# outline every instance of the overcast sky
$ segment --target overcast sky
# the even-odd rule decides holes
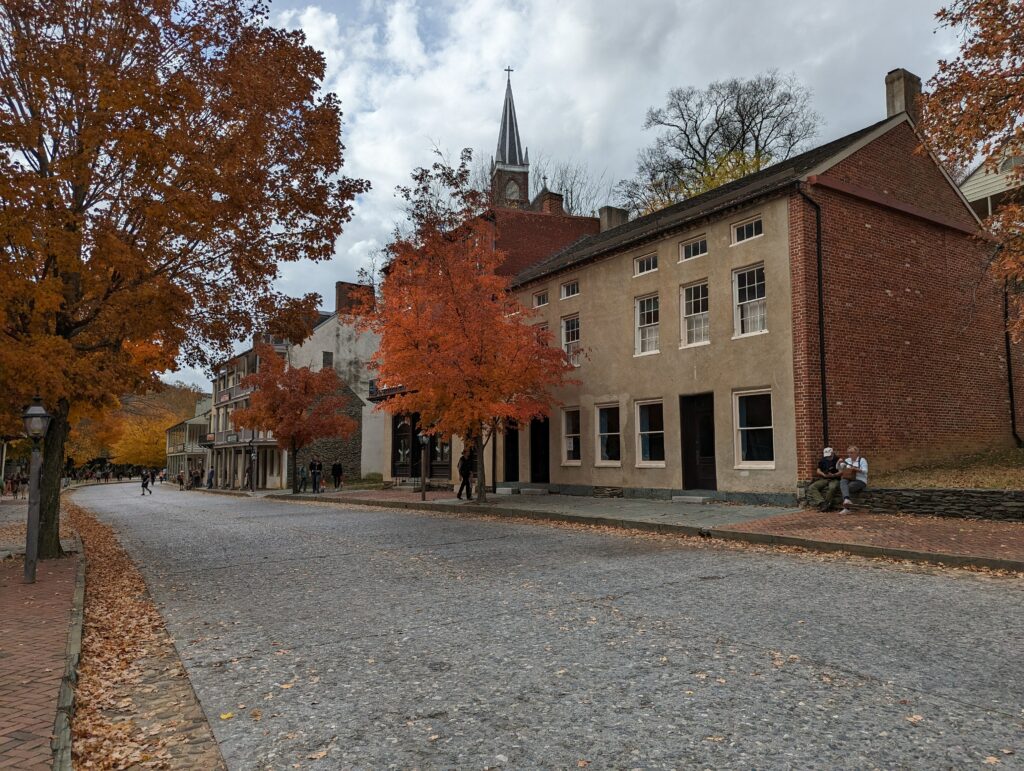
[[[310,44],[324,52],[327,62],[326,89],[339,94],[345,115],[346,174],[371,180],[374,189],[360,199],[330,263],[285,265],[279,289],[293,295],[319,290],[330,311],[334,280],[354,280],[369,254],[386,242],[400,210],[393,191],[416,166],[429,164],[435,145],[456,155],[465,146],[490,159],[495,149],[506,75],[503,68],[510,65],[521,137],[531,155],[580,160],[614,181],[631,175],[637,150],[653,138],[641,128],[647,108],[663,103],[667,90],[677,86],[703,86],[716,79],[748,77],[771,68],[794,73],[813,90],[813,105],[825,121],[819,139],[825,142],[885,117],[884,75],[899,66],[929,79],[939,58],[953,56],[957,41],[933,22],[941,0],[468,0],[321,0],[311,3],[276,0],[270,6],[274,25],[304,30]],[[183,371],[165,378],[205,383],[202,373]]]

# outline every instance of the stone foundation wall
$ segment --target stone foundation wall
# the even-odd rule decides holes
[[[1024,522],[1024,490],[1009,491],[964,489],[869,489],[858,495],[857,504],[877,513],[900,513],[976,519]]]
[[[361,464],[362,448],[362,403],[354,393],[346,387],[349,394],[349,406],[346,412],[356,423],[356,428],[348,438],[331,438],[321,439],[302,449],[297,454],[298,466],[308,465],[314,453],[318,454],[323,465],[324,473],[324,486],[333,487],[330,472],[331,466],[335,461],[340,460],[344,470],[344,479],[346,483],[360,479],[362,474]],[[288,477],[288,487],[291,487],[291,463],[289,460]]]

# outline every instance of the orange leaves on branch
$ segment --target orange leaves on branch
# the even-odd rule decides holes
[[[426,431],[442,435],[479,436],[483,426],[499,427],[545,415],[553,401],[552,390],[568,381],[574,369],[560,349],[546,345],[547,338],[534,327],[532,310],[522,308],[511,293],[508,279],[495,273],[505,256],[493,248],[482,196],[468,186],[470,151],[464,151],[457,169],[441,161],[413,173],[414,187],[401,190],[408,206],[410,228],[408,234],[398,234],[388,249],[390,259],[375,307],[366,309],[366,325],[381,336],[380,348],[374,360],[381,386],[404,386],[404,393],[381,404],[391,413],[418,413]]]
[[[987,167],[994,172],[1005,158],[1024,156],[1024,4],[1016,0],[954,0],[936,14],[940,24],[956,31],[962,43],[956,59],[939,61],[939,70],[929,83],[931,91],[923,97],[921,127],[931,146],[951,168],[966,167],[979,155],[984,156]],[[1018,338],[1024,334],[1024,257],[1024,204],[1010,200],[1005,202],[984,223],[987,231],[1002,246],[992,265],[994,273],[1017,290],[1014,330]],[[1024,165],[1018,165],[1010,171],[1016,185],[1024,185]]]

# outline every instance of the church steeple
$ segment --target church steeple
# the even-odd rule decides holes
[[[521,208],[528,205],[529,185],[529,169],[528,150],[524,150],[520,138],[510,79],[510,75],[513,70],[506,67],[507,80],[496,154],[492,161],[491,174],[491,194],[494,205]]]

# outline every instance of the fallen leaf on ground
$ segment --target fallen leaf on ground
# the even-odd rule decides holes
[[[235,713],[231,712],[220,713],[220,719],[223,720],[228,720],[233,718]]]
[[[911,723],[916,725],[924,719],[923,716],[915,714],[915,715],[906,716],[906,720]]]

